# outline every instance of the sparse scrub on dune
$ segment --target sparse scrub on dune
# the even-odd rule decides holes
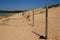
[[[1,16],[0,19],[2,19]]]
[[[0,19],[6,18],[4,16],[0,16]]]
[[[60,4],[57,4],[53,5],[47,7],[49,8],[56,7],[60,6]],[[45,7],[47,6],[43,7],[43,8],[47,8]]]
[[[30,14],[26,14],[28,15],[25,15],[25,19],[28,21],[30,21]]]
[[[11,19],[5,19],[7,20],[3,20],[3,21],[7,21]]]

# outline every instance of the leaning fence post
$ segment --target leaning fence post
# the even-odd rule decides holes
[[[45,21],[46,21],[45,25],[46,23],[45,28],[45,35],[46,39],[44,40],[47,40],[48,34],[48,5],[46,5],[46,14]]]

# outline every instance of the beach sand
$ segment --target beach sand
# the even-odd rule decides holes
[[[24,16],[22,16],[22,13],[19,13],[6,18],[0,19],[0,40],[42,40],[42,39],[39,39],[39,36],[33,33],[32,31],[33,31],[39,34],[39,35],[42,35],[45,36],[45,9],[40,9],[38,10],[38,9],[36,9],[37,11],[34,11],[34,26],[32,26],[32,17],[33,17],[32,13],[33,14],[33,11],[31,10],[26,12],[22,12],[26,14]],[[60,7],[57,7],[57,8],[51,8],[51,9],[48,9],[48,40],[60,40]],[[26,18],[25,18],[28,13],[30,13],[30,16],[32,16],[30,17],[30,21],[27,21]],[[42,12],[41,14],[40,12]],[[41,10],[43,10],[41,11]],[[43,11],[43,12],[42,11]],[[36,14],[36,15],[35,15]]]

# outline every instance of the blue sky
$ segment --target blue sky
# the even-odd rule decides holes
[[[0,0],[0,10],[26,10],[36,8],[44,7],[46,4],[51,5],[59,3],[60,5],[60,0]]]

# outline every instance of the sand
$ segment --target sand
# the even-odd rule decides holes
[[[34,10],[38,10],[38,11],[34,11],[34,26],[32,26],[32,17],[33,17],[32,13],[33,14],[33,10],[30,10],[26,12],[23,12],[23,13],[26,13],[24,16],[22,16],[22,13],[16,14],[9,17],[7,18],[0,19],[0,40],[42,40],[42,39],[39,39],[39,36],[35,34],[32,31],[33,31],[39,34],[39,35],[42,35],[45,36],[45,9],[41,9],[40,7],[39,9],[34,9]],[[59,10],[60,10],[60,7],[57,7],[57,8],[51,8],[51,9],[49,9],[49,11],[48,11],[48,40],[60,40],[60,11]],[[28,21],[26,20],[26,15],[29,13],[30,14],[30,21]],[[41,11],[41,10],[43,10]],[[43,11],[43,12],[42,11]],[[42,12],[42,13],[41,12]]]

